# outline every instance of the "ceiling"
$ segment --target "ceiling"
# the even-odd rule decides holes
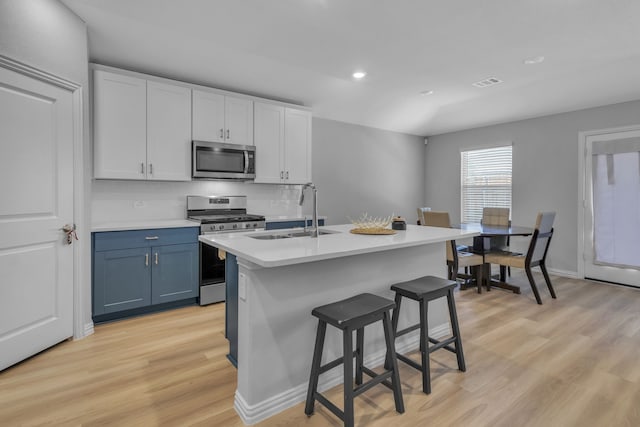
[[[603,105],[640,99],[640,2],[633,0],[501,0],[487,1],[385,0],[61,0],[88,24],[91,61],[313,107],[313,116],[424,136]],[[482,88],[474,87],[472,83],[494,76],[504,83]],[[358,82],[351,76],[355,70],[366,70],[367,76]],[[540,56],[546,58],[539,64],[525,65],[523,60]],[[431,96],[419,94],[433,89]]]

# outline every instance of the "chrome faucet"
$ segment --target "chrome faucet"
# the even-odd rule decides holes
[[[302,186],[299,202],[299,205],[302,206],[304,199],[304,193],[307,188],[311,188],[313,191],[313,212],[312,227],[310,237],[318,238],[318,226],[317,203],[317,191],[316,186],[312,183],[307,183]],[[307,226],[306,227],[307,222],[305,216],[305,231]]]

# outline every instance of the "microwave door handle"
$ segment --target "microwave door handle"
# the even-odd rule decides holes
[[[249,155],[247,150],[244,150],[244,174],[247,174],[249,169]]]

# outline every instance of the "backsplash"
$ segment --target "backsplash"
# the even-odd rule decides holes
[[[246,183],[242,182],[206,181],[178,182],[98,180],[92,182],[92,224],[111,222],[149,220],[182,219],[186,218],[186,195],[247,195],[248,213],[270,216],[286,215],[291,216],[299,216],[311,213],[311,208],[306,201],[303,207],[298,206],[301,185],[279,185]]]

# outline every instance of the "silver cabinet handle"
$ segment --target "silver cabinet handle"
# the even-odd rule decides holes
[[[220,132],[220,138],[223,139],[224,139],[224,131],[221,127]]]
[[[151,162],[149,165],[149,172],[152,176],[153,172],[153,166]]]
[[[158,254],[156,251],[155,256],[155,265],[158,265]]]
[[[149,264],[149,255],[147,252],[145,255],[145,266],[148,266]]]
[[[230,139],[230,131],[231,130],[227,129],[226,134],[226,138],[229,139]]]
[[[280,173],[280,179],[283,179],[284,177],[284,173],[282,170]]]
[[[144,162],[141,162],[141,174],[144,174]]]
[[[157,240],[160,238],[157,236],[149,236],[145,237],[145,240]]]

